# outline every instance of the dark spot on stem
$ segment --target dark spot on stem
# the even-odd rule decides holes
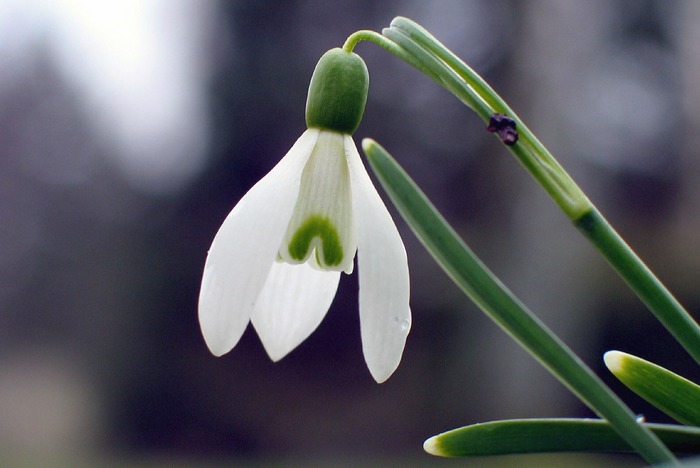
[[[511,146],[515,144],[518,140],[518,133],[516,127],[516,122],[511,118],[504,114],[495,113],[490,116],[489,123],[487,130],[492,133],[497,133],[504,144]]]

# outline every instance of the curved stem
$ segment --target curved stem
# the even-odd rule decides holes
[[[420,45],[418,44],[402,31],[394,28],[385,28],[381,33],[397,44],[419,63],[421,67],[429,70],[431,78],[456,96],[469,107],[476,111],[480,115],[490,115],[494,113],[494,109],[477,94],[471,88],[469,84],[454,74],[448,66]]]
[[[507,147],[561,208],[567,216],[584,234],[602,254],[658,319],[695,360],[700,364],[700,327],[697,323],[602,216],[580,188],[546,148],[505,102],[479,75],[423,28],[410,20],[398,16],[392,21],[390,30],[399,30],[410,41],[442,62],[446,66],[435,69],[440,71],[440,83],[464,102],[470,99],[461,93],[474,93],[497,112],[506,114],[515,121],[520,138],[515,145]],[[467,86],[445,86],[443,72],[465,81]],[[484,111],[474,108],[486,122],[489,117]],[[414,54],[417,59],[425,54]]]
[[[442,85],[441,80],[435,72],[418,60],[397,44],[384,36],[376,32],[367,30],[362,30],[354,33],[348,37],[342,48],[349,52],[353,52],[355,47],[359,42],[364,41],[371,42],[381,47],[402,60],[413,66]]]
[[[368,30],[360,30],[350,35],[346,40],[342,48],[348,52],[353,52],[355,47],[359,42],[364,41],[369,41],[379,45],[382,43],[387,42],[385,38],[378,33],[374,31]]]
[[[465,93],[473,94],[487,104],[486,108],[470,106],[488,124],[492,114],[497,113],[504,114],[516,121],[516,126],[519,136],[518,143],[508,148],[570,218],[577,218],[591,209],[592,205],[584,193],[533,133],[507,104],[480,76],[423,28],[406,18],[398,17],[391,22],[391,27],[382,31],[386,35],[390,35],[392,31],[400,31],[407,40],[415,44],[423,50],[423,54],[416,54],[416,58],[431,55],[434,61],[439,61],[443,64],[439,69],[442,73],[451,75],[456,79],[464,82],[467,86],[443,86],[464,102],[473,99],[463,95]],[[442,80],[436,80],[440,85]]]

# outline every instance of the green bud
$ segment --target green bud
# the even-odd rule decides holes
[[[355,53],[346,51],[340,48],[334,48],[325,53],[319,61],[313,73],[309,87],[306,108],[306,122],[308,128],[317,128],[329,130],[352,135],[357,128],[362,118],[367,98],[369,82],[368,70],[363,60]]]

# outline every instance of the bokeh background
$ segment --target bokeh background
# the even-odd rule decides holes
[[[491,82],[565,166],[631,244],[694,314],[700,306],[700,188],[700,3],[693,1],[609,0],[401,0],[377,1],[0,0],[0,460],[55,462],[61,460],[247,463],[400,462],[416,465],[436,463],[420,448],[425,437],[458,426],[502,418],[591,416],[590,412],[489,320],[448,280],[397,215],[410,261],[414,322],[401,366],[389,382],[377,386],[364,365],[359,335],[356,276],[343,277],[334,305],[317,331],[279,364],[270,362],[251,327],[233,352],[219,359],[209,354],[198,329],[196,306],[201,271],[209,244],[222,220],[241,196],[280,159],[303,130],[306,89],[317,59],[356,30],[385,28],[395,15],[408,16],[422,24]],[[699,370],[474,114],[432,81],[372,44],[362,43],[355,49],[366,61],[372,76],[367,111],[356,137],[372,136],[390,150],[483,260],[640,414],[653,421],[669,420],[616,384],[602,367],[602,353],[613,348],[637,354],[698,380]]]

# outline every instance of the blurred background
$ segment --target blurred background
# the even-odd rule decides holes
[[[458,0],[321,1],[71,0],[0,0],[0,460],[54,462],[64,460],[248,463],[402,462],[414,465],[437,463],[422,452],[423,439],[453,427],[503,418],[593,416],[579,402],[465,298],[427,254],[400,217],[395,218],[409,254],[414,321],[401,366],[388,383],[376,385],[363,362],[359,332],[356,276],[343,276],[335,303],[317,331],[280,363],[271,363],[251,327],[234,350],[220,359],[210,355],[199,332],[196,309],[200,277],[209,244],[221,222],[240,197],[281,158],[304,129],[305,90],[318,58],[358,29],[382,30],[398,14],[417,20],[479,72],[494,86],[565,166],[612,223],[692,312],[699,309],[700,239],[700,3],[692,1]],[[468,243],[516,294],[642,415],[654,422],[670,421],[616,384],[602,367],[602,354],[611,348],[633,353],[700,381],[698,368],[471,111],[426,77],[370,43],[355,48],[369,66],[371,81],[367,111],[355,138],[374,137],[398,159]]]

